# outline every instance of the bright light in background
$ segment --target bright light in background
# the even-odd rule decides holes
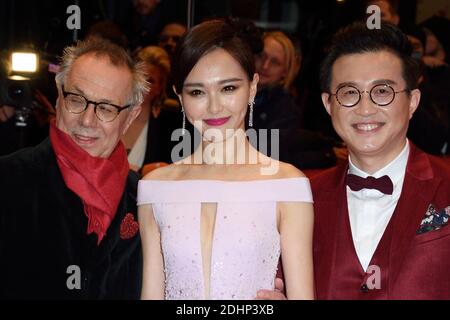
[[[37,55],[34,53],[14,52],[11,57],[12,63],[12,71],[15,72],[36,72],[37,70]]]
[[[338,3],[342,3],[346,1],[344,0],[336,0]]]
[[[9,77],[9,79],[19,81],[25,80],[29,80],[29,78],[27,77],[22,76],[18,75],[13,75]]]

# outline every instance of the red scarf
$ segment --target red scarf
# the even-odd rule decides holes
[[[50,126],[50,140],[55,153],[58,165],[66,185],[71,190],[81,198],[83,203],[85,213],[88,218],[87,234],[96,233],[98,237],[98,245],[99,245],[115,215],[120,201],[123,195],[125,184],[129,169],[126,152],[122,142],[119,142],[116,148],[108,158],[93,157],[75,143],[71,137],[56,127],[55,122],[53,120]]]

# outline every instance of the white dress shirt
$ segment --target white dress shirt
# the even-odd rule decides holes
[[[391,218],[401,194],[409,153],[409,143],[407,140],[405,146],[399,155],[390,163],[370,176],[377,178],[388,175],[393,184],[393,191],[392,195],[387,195],[375,189],[363,189],[359,191],[353,191],[347,186],[347,194],[349,218],[354,246],[362,268],[366,271],[381,238]],[[365,178],[370,175],[361,170],[354,165],[349,156],[349,168],[348,173]]]

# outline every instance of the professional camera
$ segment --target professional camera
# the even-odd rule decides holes
[[[37,107],[36,103],[33,98],[33,93],[32,84],[34,76],[37,74],[38,68],[38,58],[35,53],[19,52],[14,52],[11,54],[3,54],[1,63],[0,64],[0,106],[4,105],[8,105],[15,108],[15,114],[16,126],[25,127],[32,110]]]

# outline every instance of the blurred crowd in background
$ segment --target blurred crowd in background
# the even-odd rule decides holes
[[[28,2],[29,1],[3,1],[0,5],[0,48],[3,62],[12,50],[32,50],[39,53],[40,63],[39,73],[30,80],[32,100],[30,116],[20,124],[20,101],[13,105],[0,101],[0,155],[8,154],[20,148],[37,144],[48,135],[48,124],[54,114],[53,108],[57,93],[54,81],[54,71],[64,47],[79,39],[98,37],[107,39],[126,48],[134,58],[143,61],[147,67],[150,90],[143,103],[143,110],[123,139],[131,167],[138,172],[144,167],[164,165],[171,162],[171,150],[177,142],[171,140],[172,131],[182,126],[182,114],[177,97],[173,94],[170,73],[172,56],[179,40],[190,26],[210,18],[227,17],[240,25],[254,53],[256,69],[260,76],[253,117],[253,129],[279,129],[279,159],[302,169],[327,168],[347,157],[346,148],[335,133],[321,101],[318,79],[319,64],[326,52],[326,43],[338,29],[354,21],[368,18],[367,7],[375,4],[381,9],[381,19],[399,26],[408,36],[413,47],[413,55],[421,64],[420,89],[422,93],[420,105],[410,124],[408,138],[427,153],[444,156],[450,154],[450,20],[450,5],[424,18],[420,11],[425,4],[421,1],[356,0],[338,1],[249,0],[231,1],[143,0],[52,1]],[[81,8],[81,30],[67,29],[66,22],[70,14],[65,11],[73,3]],[[0,81],[0,91],[7,91],[7,81]],[[1,68],[0,78],[7,79],[7,68]],[[188,132],[194,133],[194,127],[187,125]],[[270,142],[266,151],[271,154]]]

